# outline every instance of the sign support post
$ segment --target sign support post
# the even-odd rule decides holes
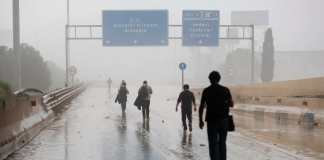
[[[184,85],[184,71],[182,69],[182,89]]]
[[[68,68],[68,72],[72,77],[72,87],[73,85],[73,80],[74,76],[77,72],[77,71],[76,67],[72,66]]]
[[[180,70],[182,70],[182,89],[183,91],[184,81],[184,71],[186,68],[186,64],[184,63],[180,63],[179,66]]]

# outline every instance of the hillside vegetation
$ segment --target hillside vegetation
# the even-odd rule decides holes
[[[4,82],[0,80],[0,100],[2,101],[9,100],[9,99],[14,97],[12,93],[12,90],[9,84]]]

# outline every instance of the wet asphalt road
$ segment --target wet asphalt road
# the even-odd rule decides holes
[[[203,130],[198,129],[198,113],[193,111],[193,132],[183,133],[182,129],[181,116],[180,111],[175,112],[176,98],[180,92],[179,87],[156,87],[152,86],[154,92],[152,96],[150,108],[150,115],[151,119],[148,121],[143,121],[141,112],[133,104],[137,95],[138,86],[129,86],[130,94],[128,98],[126,113],[122,114],[121,108],[119,104],[114,102],[117,92],[117,88],[112,89],[112,94],[108,96],[107,87],[104,83],[102,84],[94,84],[81,94],[69,104],[60,108],[55,108],[56,118],[52,125],[42,132],[32,141],[24,147],[7,158],[9,160],[43,160],[41,159],[51,160],[102,159],[102,160],[113,159],[135,159],[142,160],[152,159],[156,160],[163,159],[209,159],[208,146],[206,128]],[[274,125],[276,130],[265,126],[271,126],[272,122],[263,120],[255,120],[254,117],[248,117],[236,114],[235,119],[237,127],[237,132],[229,133],[227,142],[228,154],[228,159],[309,159],[305,156],[321,159],[324,157],[322,150],[324,144],[317,141],[323,142],[323,128],[314,129],[310,132],[297,128],[301,126],[285,127],[286,131],[280,129],[281,124]],[[276,136],[272,136],[272,134],[287,134],[292,129],[293,136],[287,141],[283,140],[291,136],[281,136],[282,140]],[[306,136],[304,140],[297,140]],[[305,142],[301,144],[297,141]],[[288,126],[287,123],[282,126]],[[317,145],[308,144],[313,143]]]

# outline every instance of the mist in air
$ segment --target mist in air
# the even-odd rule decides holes
[[[197,4],[195,0],[161,1],[153,1],[145,0],[124,2],[120,1],[108,1],[96,0],[92,1],[80,0],[70,0],[70,25],[102,25],[102,10],[120,10],[169,9],[169,24],[182,25],[182,10],[190,9],[197,10],[220,10],[220,25],[231,25],[234,11],[268,11],[268,24],[261,26],[255,26],[254,57],[254,72],[253,83],[323,77],[324,57],[324,31],[322,27],[324,22],[318,19],[318,15],[324,15],[322,7],[324,2],[320,0],[306,1],[298,0],[293,2],[288,0],[280,1],[211,1],[202,1]],[[181,75],[179,64],[183,62],[188,65],[184,73],[184,82],[196,87],[203,87],[209,85],[208,74],[213,70],[219,71],[222,77],[221,84],[227,85],[251,83],[252,67],[252,45],[250,40],[220,40],[220,47],[182,47],[182,39],[169,39],[169,46],[165,47],[102,47],[102,40],[70,40],[69,49],[70,66],[75,66],[78,71],[74,77],[74,81],[105,81],[110,77],[117,85],[124,79],[129,85],[139,85],[146,79],[150,85],[181,85]],[[21,58],[21,75],[23,88],[35,88],[46,92],[58,88],[64,87],[65,83],[66,56],[65,51],[65,26],[67,22],[66,7],[66,1],[52,1],[30,0],[28,1],[20,1],[20,36],[22,45]],[[13,85],[12,64],[12,2],[8,0],[2,0],[0,4],[0,80]],[[89,37],[89,28],[70,28],[70,37]],[[264,59],[263,53],[269,50],[264,45],[267,38],[266,33],[271,28],[270,41],[265,44],[273,45],[272,57]],[[182,37],[181,27],[169,27],[169,37]],[[92,37],[101,37],[102,32],[101,28],[93,28]],[[236,28],[232,36],[243,37],[243,28]],[[251,28],[245,28],[244,37],[251,37],[252,33]],[[226,28],[220,28],[220,37],[227,37]],[[235,68],[235,75],[230,77],[228,72],[230,68]],[[262,64],[273,65],[270,70]]]

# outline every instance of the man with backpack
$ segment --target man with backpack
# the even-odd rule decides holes
[[[186,83],[183,87],[184,91],[180,93],[179,97],[177,101],[176,108],[176,113],[178,110],[178,106],[180,102],[182,103],[181,105],[182,119],[184,130],[185,133],[187,129],[186,118],[186,116],[189,122],[189,130],[191,133],[192,129],[192,102],[194,106],[194,111],[196,111],[196,106],[194,94],[190,91],[189,90],[189,85],[187,84]]]
[[[146,117],[148,121],[150,119],[149,116],[149,110],[151,94],[153,94],[152,88],[151,87],[147,85],[147,81],[144,81],[142,86],[139,89],[138,93],[141,98],[142,111],[143,117],[143,119],[144,121]]]
[[[120,102],[122,109],[123,113],[124,113],[126,109],[127,95],[128,93],[129,95],[129,92],[127,88],[126,87],[126,83],[124,82],[123,81],[122,85],[118,91],[118,96],[117,94],[118,98],[119,103]]]
[[[228,88],[224,87],[218,84],[221,78],[219,73],[215,71],[210,73],[209,78],[211,85],[203,90],[201,101],[199,109],[199,119],[200,123],[199,125],[202,130],[204,126],[203,118],[202,120],[204,107],[206,102],[207,108],[205,121],[207,122],[207,130],[209,146],[209,152],[211,160],[226,160],[227,155],[226,154],[226,140],[227,134],[229,127],[229,123],[228,119],[229,115],[229,107],[233,107],[234,105],[231,94]]]

